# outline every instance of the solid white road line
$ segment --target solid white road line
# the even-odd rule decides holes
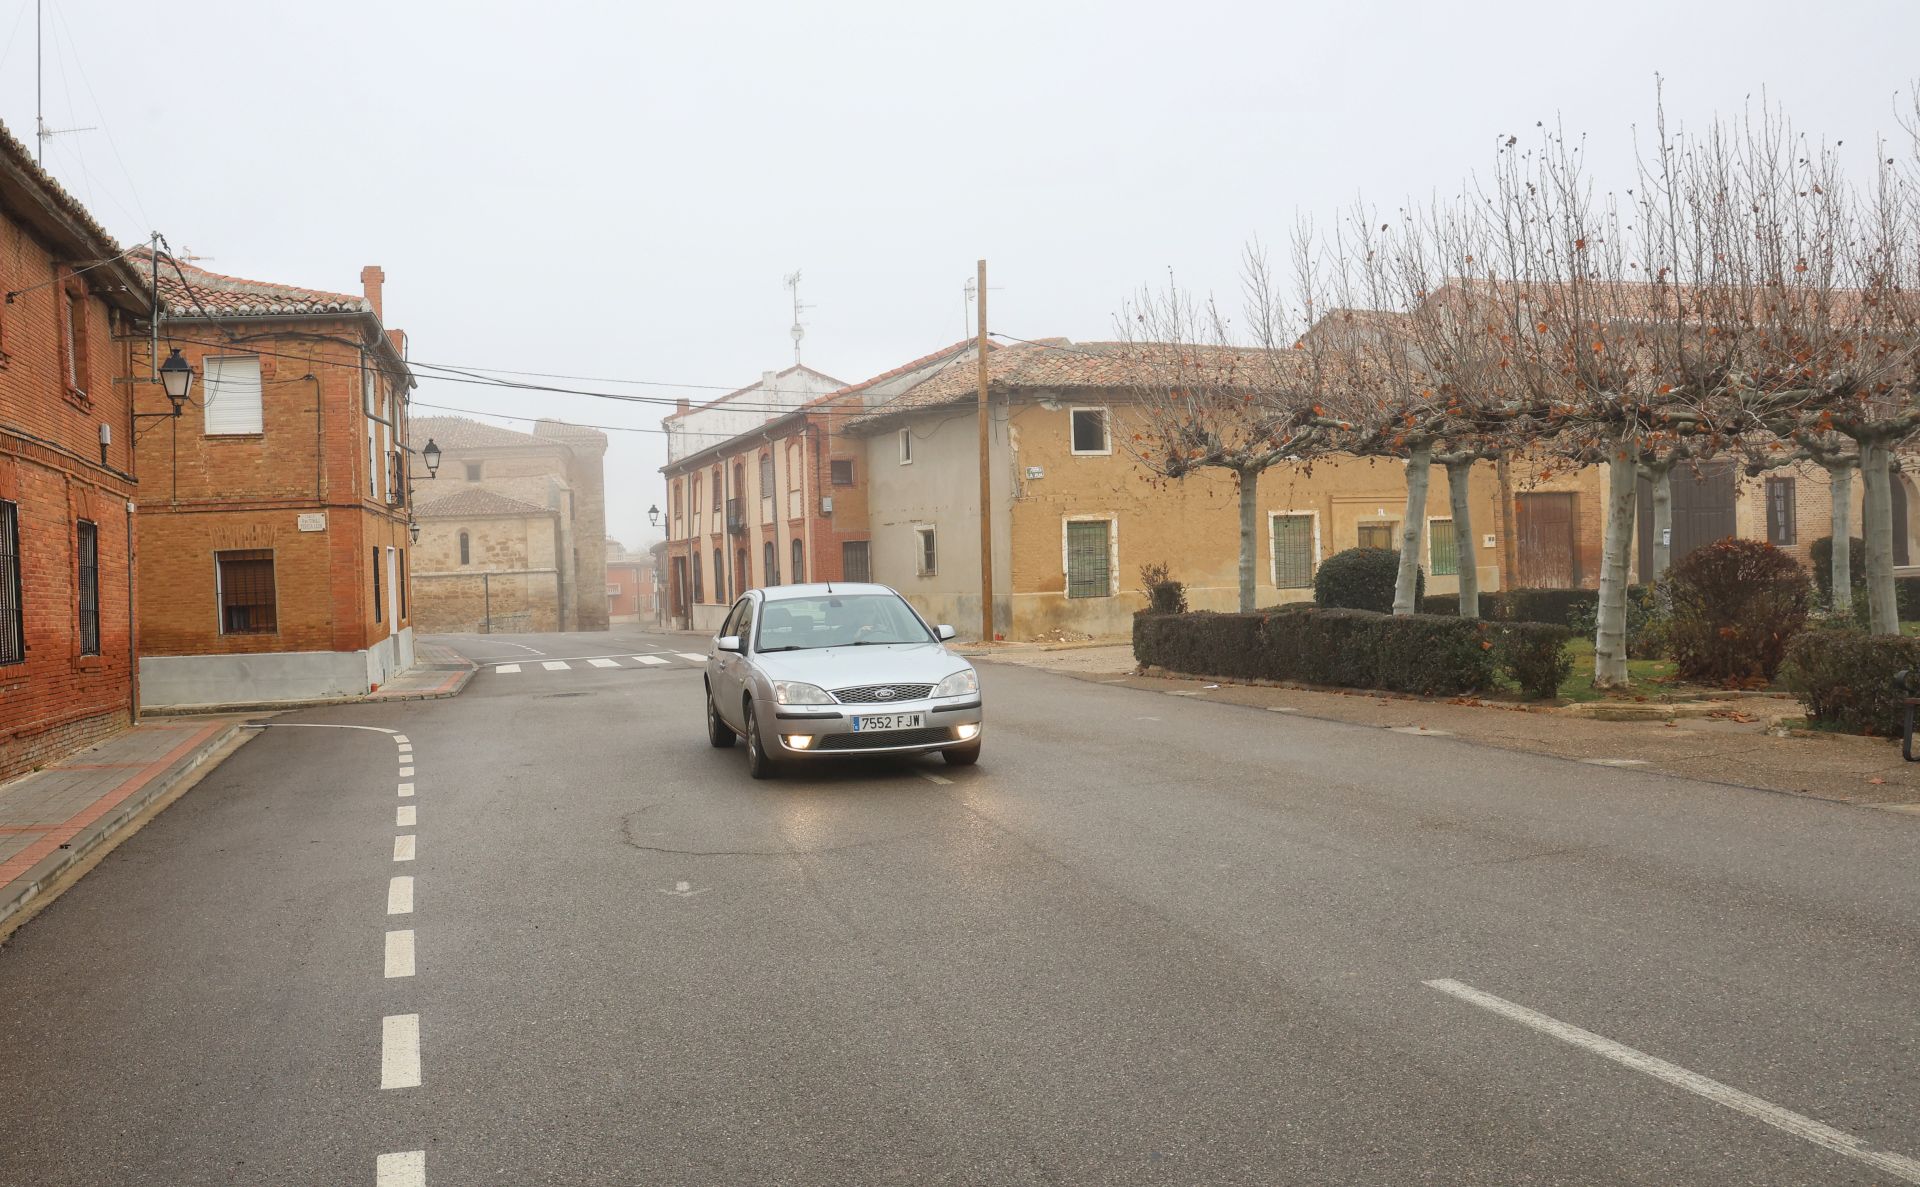
[[[599,668],[619,668],[620,664],[616,660],[605,658],[595,658],[587,661],[592,667]]]
[[[546,670],[553,671],[570,670],[570,666],[568,662],[564,661],[544,661],[541,666]]]
[[[502,674],[515,674],[521,672],[521,665],[517,663],[497,665],[492,669],[497,673]]]
[[[415,805],[401,805],[396,807],[396,827],[415,827],[417,820],[417,810]]]
[[[414,860],[416,855],[416,839],[413,834],[395,836],[394,841],[394,851],[393,860],[397,862]]]
[[[409,765],[400,767],[397,774],[402,778],[410,778],[415,775],[415,770],[413,766]]]
[[[390,879],[387,910],[388,914],[409,914],[413,912],[414,890],[414,878],[410,876],[396,876]]]
[[[1658,1058],[1449,978],[1423,982],[1428,986],[1498,1014],[1634,1070],[1639,1071],[1754,1118],[1808,1142],[1859,1161],[1909,1183],[1920,1184],[1920,1162],[1891,1152],[1873,1150],[1859,1138]]]
[[[382,1021],[381,1089],[418,1087],[421,1083],[419,1014],[385,1016]]]
[[[415,973],[415,954],[414,933],[411,929],[386,932],[384,968],[386,978],[412,977]]]
[[[415,1150],[378,1155],[376,1169],[376,1187],[426,1187],[425,1150]]]
[[[652,655],[631,656],[636,662],[650,666],[657,666],[668,665],[671,661]]]
[[[705,663],[709,656],[703,654],[675,652],[674,654],[683,659],[696,663]]]

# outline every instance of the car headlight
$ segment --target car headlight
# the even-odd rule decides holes
[[[953,674],[942,680],[933,693],[933,697],[950,697],[977,693],[979,689],[977,675],[973,669],[969,668]]]
[[[773,686],[775,702],[782,705],[826,705],[834,703],[833,698],[824,690],[812,684],[789,681],[774,681]]]

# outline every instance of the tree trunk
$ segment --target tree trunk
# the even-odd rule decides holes
[[[1638,470],[1622,451],[1608,464],[1608,502],[1597,613],[1594,683],[1597,688],[1624,688],[1629,684],[1625,632],[1629,555],[1636,511]]]
[[[1417,613],[1417,584],[1420,540],[1425,523],[1432,452],[1430,445],[1415,445],[1410,451],[1406,472],[1407,497],[1400,548],[1399,566],[1393,611],[1396,616]]]
[[[1863,486],[1863,522],[1870,629],[1873,634],[1898,635],[1900,631],[1893,568],[1893,542],[1892,538],[1890,448],[1884,440],[1874,439],[1861,443],[1861,474]]]
[[[1257,470],[1236,471],[1238,481],[1239,501],[1238,609],[1243,613],[1251,612],[1255,607],[1255,561],[1258,540],[1257,521],[1257,490],[1259,475]]]
[[[1831,536],[1830,585],[1832,610],[1838,614],[1852,614],[1851,550],[1852,498],[1854,463],[1849,462],[1829,466],[1831,505]]]
[[[1449,461],[1446,465],[1456,550],[1459,594],[1459,615],[1463,618],[1480,618],[1477,553],[1474,539],[1469,488],[1473,463],[1471,459],[1462,461]]]

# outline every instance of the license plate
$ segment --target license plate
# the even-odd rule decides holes
[[[852,717],[853,732],[870,732],[915,729],[924,727],[924,713],[905,713],[901,714],[866,715]]]

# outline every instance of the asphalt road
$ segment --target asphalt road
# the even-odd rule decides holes
[[[932,760],[811,767],[774,784],[749,781],[740,752],[707,747],[689,639],[626,634],[461,639],[469,654],[521,667],[483,672],[460,699],[286,714],[0,948],[0,1181],[10,1185],[369,1184],[1883,1184],[1919,1181],[1920,1099],[1920,818],[1272,714],[987,664],[985,756],[970,770]],[[407,1018],[417,1019],[419,1084],[411,1085]]]

